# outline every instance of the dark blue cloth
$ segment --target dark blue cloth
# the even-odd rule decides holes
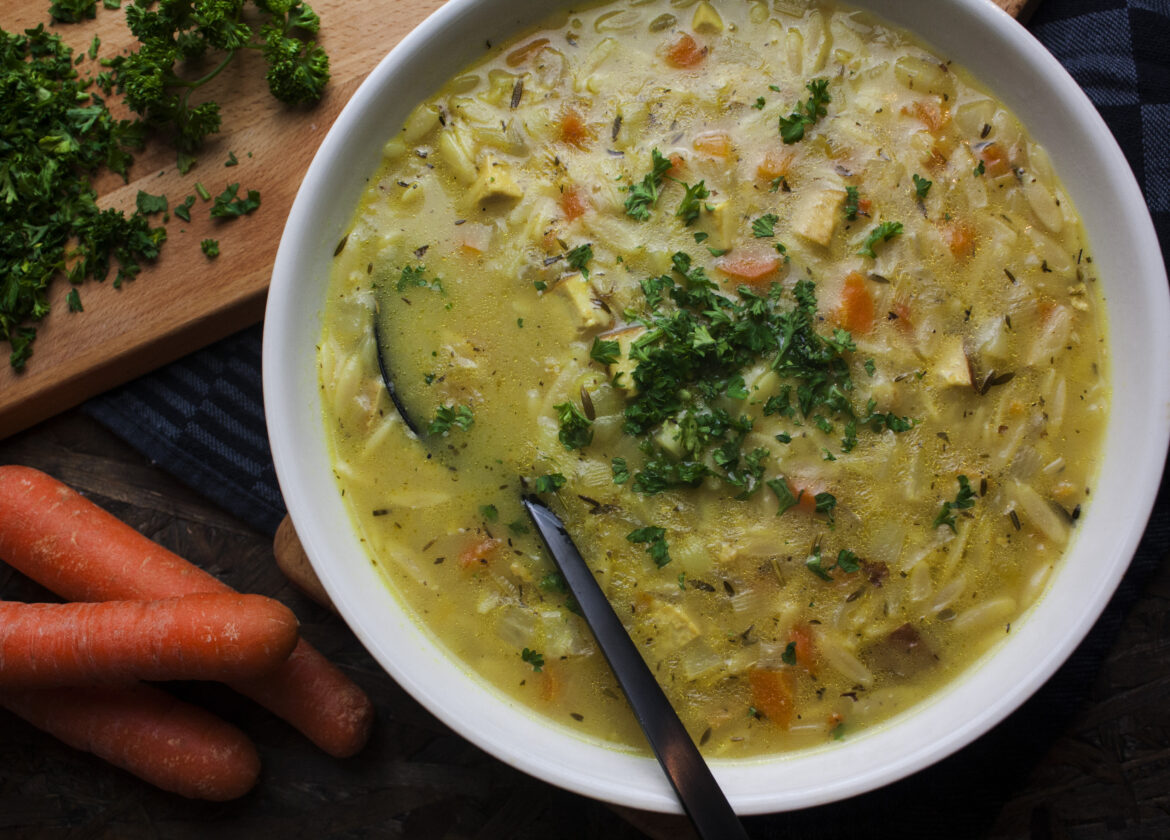
[[[1101,620],[1063,668],[1029,702],[990,733],[943,762],[893,786],[831,806],[747,821],[753,837],[839,837],[934,836],[943,823],[948,837],[983,837],[1000,807],[1071,720],[1115,638],[1119,626],[1153,572],[1170,551],[1170,490],[1164,475],[1162,490],[1134,562]],[[85,410],[180,479],[263,532],[273,532],[284,512],[268,448],[261,402],[260,367],[261,330],[255,327],[85,404]],[[1065,66],[1091,98],[1115,134],[1145,195],[1165,256],[1170,250],[1170,0],[1042,0],[1028,27]]]

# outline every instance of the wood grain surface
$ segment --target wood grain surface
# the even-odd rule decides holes
[[[85,312],[70,314],[64,302],[70,284],[57,282],[51,294],[51,313],[40,325],[27,371],[17,374],[5,363],[0,365],[0,438],[260,320],[281,231],[304,172],[330,125],[361,80],[402,36],[441,4],[443,0],[317,0],[312,4],[323,20],[320,41],[330,56],[332,79],[321,102],[311,108],[289,108],[273,99],[266,88],[262,58],[248,50],[206,88],[206,97],[221,102],[224,130],[210,141],[187,176],[177,171],[173,149],[165,142],[153,142],[136,158],[128,183],[108,174],[96,182],[101,205],[132,210],[138,191],[167,195],[172,208],[193,192],[198,181],[216,196],[231,182],[261,192],[262,207],[248,217],[227,221],[210,220],[208,204],[197,201],[188,224],[172,216],[160,258],[119,289],[110,282],[88,282],[80,289]],[[51,26],[77,53],[84,53],[95,34],[102,40],[98,58],[113,56],[136,43],[124,24],[124,11],[103,9],[101,2],[95,21]],[[3,0],[0,4],[0,28],[13,32],[48,22],[49,0]],[[199,243],[207,237],[220,241],[221,256],[213,261],[202,254]],[[85,59],[78,69],[83,78],[99,71],[95,63]],[[229,152],[234,152],[240,165],[225,168]]]

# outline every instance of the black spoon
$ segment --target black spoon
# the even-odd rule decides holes
[[[699,751],[640,654],[558,517],[538,499],[526,495],[522,501],[573,595],[630,704],[640,725],[693,825],[703,840],[747,840],[747,835]]]
[[[689,818],[702,840],[747,840],[747,835],[695,744],[644,661],[556,514],[534,496],[525,496],[522,501],[576,601],[629,702],[637,719]],[[380,334],[378,313],[375,308],[373,327],[379,371],[389,395],[405,425],[420,439],[426,437],[411,417],[393,382]]]

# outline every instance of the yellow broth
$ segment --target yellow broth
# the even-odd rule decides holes
[[[1042,593],[1090,495],[1109,403],[1102,303],[1080,223],[1046,156],[1011,114],[958,67],[868,15],[829,3],[630,1],[575,10],[500,46],[416,108],[392,139],[335,257],[321,340],[320,380],[338,482],[369,552],[402,602],[461,663],[532,709],[582,733],[635,749],[642,737],[592,639],[520,509],[521,493],[539,491],[556,508],[690,731],[709,755],[739,756],[793,750],[848,736],[919,702],[977,661]],[[384,362],[423,438],[408,433],[379,376],[375,318]]]

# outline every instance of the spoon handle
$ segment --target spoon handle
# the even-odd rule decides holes
[[[700,836],[706,840],[747,840],[747,835],[703,758],[593,576],[559,518],[539,500],[525,495],[523,503],[570,589],[629,702],[656,756],[675,790],[684,809]]]

